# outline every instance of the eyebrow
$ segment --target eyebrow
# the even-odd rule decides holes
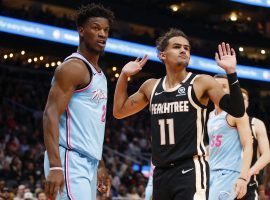
[[[181,46],[190,47],[190,45],[188,44],[184,44],[176,43],[171,44],[174,45],[180,45]]]

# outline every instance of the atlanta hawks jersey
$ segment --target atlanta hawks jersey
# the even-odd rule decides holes
[[[259,155],[258,144],[257,136],[256,134],[254,122],[254,118],[250,117],[249,118],[249,122],[250,126],[253,139],[253,153],[251,166],[253,166],[259,158],[260,154]],[[250,178],[250,182],[251,184],[255,184],[256,183],[258,187],[258,176],[260,176],[260,174],[258,175],[254,175]]]
[[[85,156],[99,160],[101,159],[103,143],[104,139],[105,127],[106,107],[107,101],[107,81],[105,75],[101,72],[97,72],[95,68],[79,53],[74,53],[64,60],[66,61],[69,59],[76,58],[81,60],[87,65],[88,69],[91,74],[91,82],[85,87],[79,90],[75,90],[64,113],[61,114],[59,125],[59,145],[67,149],[73,150],[78,152]]]
[[[179,162],[186,159],[191,159],[195,156],[204,156],[206,152],[203,138],[205,127],[206,111],[206,107],[200,103],[196,97],[193,86],[194,79],[199,76],[189,72],[185,79],[181,82],[176,87],[166,90],[165,86],[166,76],[159,80],[157,82],[152,92],[150,101],[151,123],[152,147],[152,161],[155,166],[160,167],[172,166]]]

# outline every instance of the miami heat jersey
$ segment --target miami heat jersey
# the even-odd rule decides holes
[[[67,149],[73,150],[78,152],[85,156],[99,160],[101,159],[104,138],[105,128],[105,123],[107,100],[107,81],[105,75],[101,72],[97,72],[95,68],[79,53],[74,53],[64,60],[66,61],[73,58],[82,60],[86,65],[88,69],[91,74],[91,82],[85,87],[79,90],[75,90],[64,113],[61,114],[59,125],[59,145]]]
[[[241,153],[242,155],[242,147],[239,135],[236,127],[233,127],[229,125],[226,118],[228,114],[224,111],[218,114],[214,113],[216,112],[215,110],[210,113],[208,123],[207,125],[209,138],[210,139],[209,148],[209,160],[210,170],[220,170],[224,169],[233,171],[240,172],[241,168],[242,160]]]
[[[204,156],[206,152],[203,138],[205,127],[206,111],[206,107],[200,103],[196,97],[193,86],[194,81],[198,75],[188,73],[185,79],[175,87],[167,90],[165,86],[166,76],[159,80],[158,80],[152,92],[150,101],[151,123],[152,147],[152,158],[153,164],[157,167],[161,167],[172,166],[181,161],[187,159],[191,159],[195,156]]]

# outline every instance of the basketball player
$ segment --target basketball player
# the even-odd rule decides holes
[[[215,109],[210,114],[207,124],[209,140],[209,154],[210,176],[210,183],[209,200],[232,199],[236,197],[239,199],[243,197],[247,192],[248,176],[248,170],[249,170],[252,158],[252,137],[247,114],[246,114],[241,118],[237,118],[233,117],[223,110],[217,105],[215,105]],[[229,93],[229,87],[226,75],[218,75],[214,78],[222,85],[224,92]],[[241,155],[243,151],[243,159]]]
[[[153,163],[156,167],[154,171],[153,184],[153,199],[157,200],[186,199],[184,200],[203,199],[208,199],[208,165],[205,159],[206,152],[203,137],[205,125],[205,115],[209,99],[234,116],[239,117],[244,116],[244,104],[238,80],[235,72],[236,68],[236,60],[235,51],[227,44],[223,43],[218,46],[219,53],[216,53],[216,60],[219,66],[225,70],[229,77],[230,95],[225,93],[212,76],[204,75],[196,75],[192,73],[188,73],[186,70],[190,60],[190,45],[187,37],[181,30],[175,29],[171,29],[160,37],[157,41],[158,56],[166,66],[166,76],[160,79],[150,79],[143,83],[143,84],[135,94],[128,96],[127,91],[128,77],[137,74],[145,64],[147,60],[147,56],[140,60],[138,59],[127,64],[123,68],[117,83],[114,98],[114,116],[119,119],[129,116],[138,112],[149,104],[150,108],[151,118],[152,158]]]
[[[152,200],[153,188],[153,174],[155,166],[152,164],[152,163],[151,161],[151,166],[150,173],[148,178],[148,182],[145,190],[145,200]]]
[[[110,181],[103,162],[98,163],[101,159],[103,143],[106,112],[107,96],[107,81],[105,76],[98,64],[99,57],[104,50],[108,36],[110,25],[113,21],[114,17],[113,13],[109,10],[100,5],[90,4],[80,8],[77,13],[76,20],[77,28],[79,35],[79,44],[77,52],[67,57],[63,64],[56,68],[43,117],[44,138],[46,149],[44,164],[46,178],[45,189],[48,196],[52,199],[67,199],[92,200],[96,199],[97,179],[97,169],[99,166],[98,173],[98,178],[101,178],[98,183],[100,192],[108,192],[110,185]]]
[[[263,122],[259,119],[253,117],[249,117],[249,122],[253,139],[253,154],[251,166],[252,166],[249,171],[249,175],[251,176],[250,181],[248,185],[248,188],[247,193],[244,198],[246,200],[255,200],[259,199],[259,186],[263,187],[263,180],[262,182],[263,176],[263,169],[270,161],[270,155],[269,140],[268,140],[266,128]],[[243,94],[245,106],[246,110],[249,104],[249,95],[246,89],[241,89]],[[262,193],[261,196],[263,195]]]

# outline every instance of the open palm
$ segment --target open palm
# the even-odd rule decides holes
[[[228,44],[225,45],[224,41],[223,43],[218,45],[218,53],[215,54],[215,58],[217,63],[219,67],[223,68],[227,73],[234,73],[236,69],[236,65],[237,61],[236,60],[236,56],[235,52],[233,48],[230,48],[230,45]]]
[[[135,61],[131,61],[129,62],[123,67],[122,72],[128,77],[129,77],[136,74],[140,71],[147,61],[148,60],[148,56],[146,55],[140,60],[138,57]]]

